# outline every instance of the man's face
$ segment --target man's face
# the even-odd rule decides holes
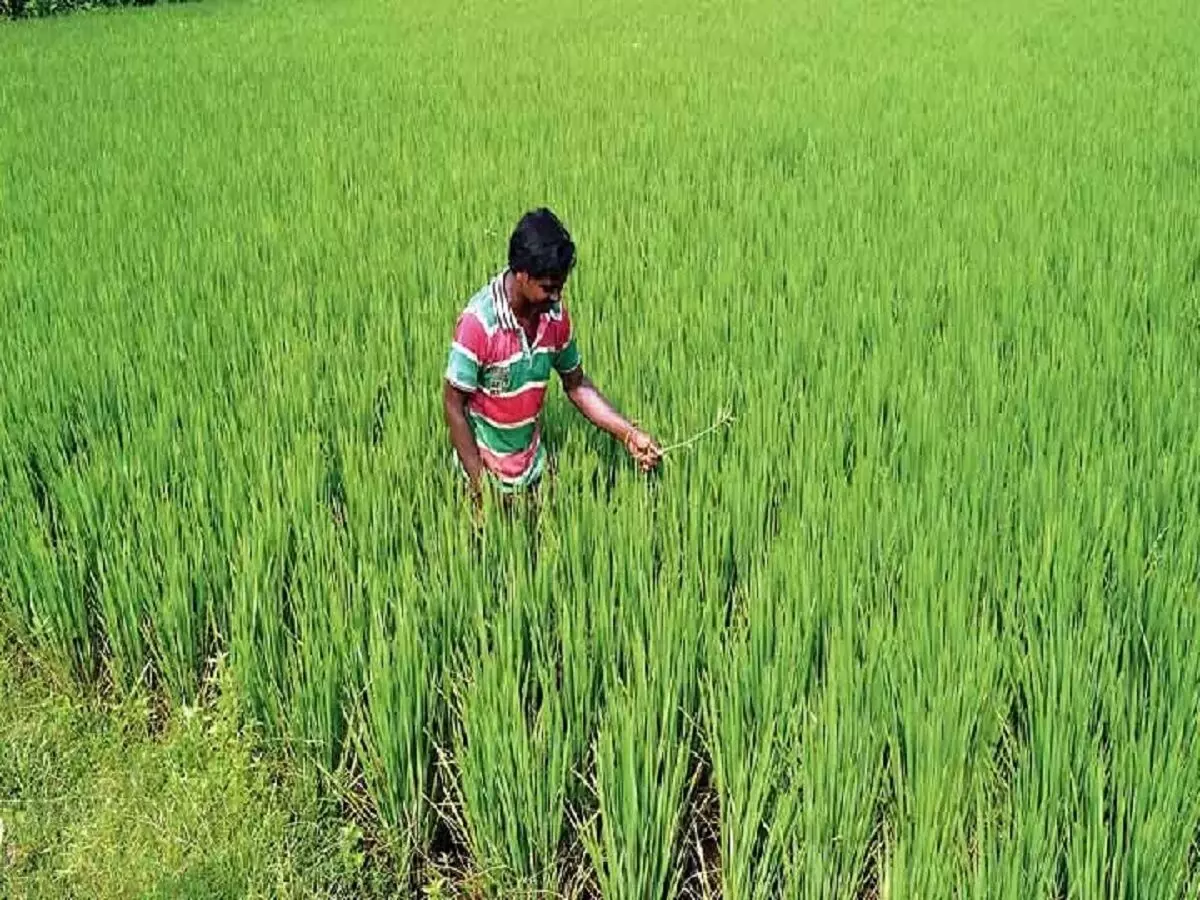
[[[519,273],[518,279],[525,302],[531,309],[540,314],[546,312],[554,305],[560,301],[562,292],[565,285],[565,279],[551,277],[535,278],[525,273]]]

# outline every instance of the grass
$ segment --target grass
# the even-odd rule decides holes
[[[27,647],[81,683],[151,690],[172,710],[195,704],[207,661],[222,652],[240,717],[322,770],[361,785],[409,890],[439,873],[482,894],[763,897],[1195,897],[1200,811],[1197,639],[1200,357],[1200,24],[1182,0],[1138,4],[831,0],[538,5],[210,0],[134,11],[89,13],[0,27],[0,360],[0,613]],[[481,534],[465,514],[440,417],[440,381],[455,315],[502,262],[508,230],[522,211],[545,202],[564,216],[582,251],[567,293],[589,375],[674,452],[650,480],[551,391],[545,429],[559,469],[534,518],[489,511]]]
[[[6,645],[0,664],[0,794],[0,894],[9,898],[204,898],[388,896],[387,884],[359,829],[344,819],[316,787],[315,771],[291,762],[244,730],[227,694],[171,713],[166,719],[144,692],[114,703],[78,690]]]

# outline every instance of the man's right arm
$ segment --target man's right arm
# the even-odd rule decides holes
[[[467,419],[466,409],[470,397],[469,393],[461,390],[447,380],[444,384],[444,413],[451,440],[468,478],[472,494],[477,497],[480,495],[483,466],[482,458]]]

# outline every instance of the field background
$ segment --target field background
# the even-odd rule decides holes
[[[0,617],[19,640],[76,677],[124,692],[147,682],[171,704],[191,703],[219,653],[249,714],[305,757],[357,780],[400,871],[423,883],[440,869],[464,890],[648,897],[1196,897],[1200,812],[1200,523],[1200,22],[1190,2],[788,2],[412,3],[204,2],[0,26]],[[441,419],[440,380],[455,315],[503,261],[508,231],[525,209],[546,203],[562,215],[580,245],[581,263],[566,292],[588,370],[606,394],[665,442],[689,435],[731,406],[738,420],[643,478],[553,390],[546,423],[560,473],[535,524],[492,516],[481,539],[463,516]]]
[[[77,898],[137,898],[143,900],[287,900],[317,897],[371,899],[398,896],[384,856],[374,865],[368,836],[340,813],[338,798],[314,768],[280,752],[243,725],[234,691],[217,694],[198,706],[178,707],[165,714],[148,691],[113,697],[73,683],[6,643],[0,651],[0,895],[7,900],[73,900]]]

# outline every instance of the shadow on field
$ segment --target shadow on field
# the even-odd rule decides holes
[[[159,0],[0,0],[0,16],[15,20],[24,19],[42,19],[77,12],[91,11],[100,8],[148,7],[160,4]],[[194,4],[203,0],[161,0],[163,5]]]

